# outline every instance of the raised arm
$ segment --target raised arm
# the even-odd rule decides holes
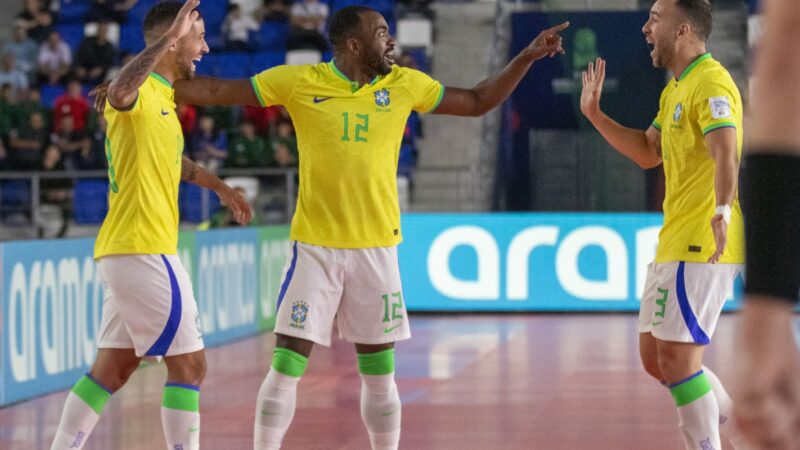
[[[470,89],[447,87],[441,102],[434,112],[436,114],[446,114],[462,116],[480,116],[492,109],[508,98],[535,61],[549,55],[563,54],[562,39],[558,34],[569,26],[569,22],[566,22],[543,31],[500,72],[482,81]]]
[[[122,110],[130,108],[136,100],[138,95],[138,90],[149,74],[160,60],[180,38],[187,34],[200,14],[195,9],[199,4],[199,0],[187,0],[179,12],[170,28],[156,41],[148,46],[121,69],[118,75],[111,83],[108,88],[107,95],[109,101],[114,108]]]
[[[250,206],[241,194],[229,186],[217,176],[196,164],[187,157],[183,155],[181,171],[181,180],[212,190],[217,194],[223,204],[229,207],[233,213],[235,220],[241,224],[246,224],[251,220],[252,214]]]
[[[208,77],[196,77],[190,80],[179,80],[174,85],[176,102],[194,105],[236,105],[261,106],[249,79],[228,80]]]
[[[658,166],[662,162],[661,133],[656,127],[650,126],[646,131],[624,127],[601,111],[600,101],[605,74],[605,61],[599,58],[594,63],[590,63],[586,71],[582,72],[582,80],[583,88],[581,98],[581,111],[604,138],[613,148],[643,168],[650,168]]]
[[[732,206],[738,185],[738,178],[740,161],[738,155],[736,130],[732,128],[719,128],[705,135],[705,142],[711,156],[715,163],[715,174],[714,183],[716,199],[716,204],[720,210],[716,211],[711,223],[716,243],[715,253],[709,259],[709,263],[716,263],[724,251],[727,239],[727,226],[730,219],[730,212],[723,211]]]

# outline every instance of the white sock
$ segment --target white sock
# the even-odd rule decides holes
[[[52,450],[73,449],[82,449],[89,435],[99,419],[99,414],[73,392],[69,392],[68,396],[65,403],[62,415],[56,434],[51,447]]]
[[[743,450],[747,448],[744,438],[741,431],[736,425],[735,421],[732,420],[733,406],[733,401],[717,376],[708,368],[703,365],[703,370],[707,377],[719,405],[719,430],[722,437],[729,441],[736,450]]]
[[[256,406],[254,434],[254,450],[278,450],[295,414],[297,385],[301,378],[282,374],[271,367],[259,390]]]
[[[401,425],[401,403],[394,379],[394,372],[386,375],[362,375],[361,408],[361,415],[370,437],[372,450],[396,450],[399,444]]]
[[[670,390],[676,402],[679,421],[679,427],[687,450],[722,450],[719,432],[719,405],[705,373],[701,370],[685,380],[671,385]]]
[[[199,450],[200,446],[199,388],[195,386],[167,383],[164,389],[164,397],[162,402],[161,413],[162,425],[168,450]]]

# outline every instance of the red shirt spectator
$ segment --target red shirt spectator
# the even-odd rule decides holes
[[[284,116],[284,114],[280,107],[274,106],[267,107],[245,106],[243,114],[242,121],[247,121],[252,122],[255,126],[258,134],[265,136],[270,135],[271,127],[277,120],[277,119]]]
[[[62,129],[61,124],[63,116],[72,116],[75,131],[83,131],[85,128],[90,107],[88,100],[83,96],[82,89],[82,85],[76,79],[69,82],[66,93],[57,98],[54,105],[54,131],[58,133]]]
[[[176,105],[176,109],[179,120],[184,136],[189,136],[195,129],[197,121],[197,109],[193,105],[179,104]]]

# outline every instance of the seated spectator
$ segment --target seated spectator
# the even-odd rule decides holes
[[[73,121],[73,126],[76,131],[83,131],[86,126],[87,120],[91,107],[89,102],[83,93],[83,88],[80,82],[74,79],[69,81],[66,92],[60,96],[55,101],[53,111],[55,120],[54,127],[54,131],[58,133],[62,128],[62,122],[65,117],[71,117]]]
[[[282,168],[297,166],[298,162],[298,158],[297,141],[291,120],[286,119],[282,119],[278,121],[276,128],[276,135],[270,138],[269,143],[271,153],[272,161],[271,165]]]
[[[104,81],[108,81],[113,80],[119,72],[121,68],[125,65],[137,55],[133,53],[126,53],[121,54],[120,60],[119,64],[116,64],[108,70]]]
[[[291,5],[291,0],[263,0],[262,5],[255,13],[255,17],[258,22],[269,21],[285,21],[289,19],[289,13]]]
[[[16,67],[27,75],[29,79],[34,72],[36,68],[38,53],[38,47],[37,43],[28,37],[26,29],[21,22],[15,24],[12,39],[6,42],[2,49],[2,54],[10,53],[15,55]]]
[[[46,3],[42,0],[26,0],[24,8],[22,12],[18,14],[17,18],[19,22],[27,31],[29,37],[38,43],[42,43],[47,39],[54,21],[53,16],[47,7]]]
[[[225,161],[225,167],[232,168],[267,167],[272,162],[267,148],[267,144],[265,140],[256,134],[256,130],[253,122],[243,122],[240,127],[240,134],[231,139],[229,146],[228,155]]]
[[[127,13],[137,2],[137,0],[92,0],[91,7],[87,17],[87,22],[91,22],[112,21],[123,25],[127,20]]]
[[[58,208],[61,213],[61,225],[55,237],[64,237],[68,228],[72,195],[73,181],[68,178],[44,178],[40,180],[41,194],[41,203],[44,205],[52,205]],[[62,160],[62,156],[58,148],[54,145],[50,145],[45,149],[41,164],[41,170],[45,172],[65,172],[65,166]],[[39,231],[39,238],[44,237],[44,225]]]
[[[10,85],[11,93],[15,98],[28,88],[28,76],[21,70],[17,66],[15,62],[15,57],[13,53],[6,53],[2,55],[2,60],[0,63],[0,85]]]
[[[107,159],[106,155],[105,142],[107,126],[107,122],[102,114],[97,116],[97,128],[87,136],[85,138],[77,162],[77,168],[80,170],[95,170],[107,168]]]
[[[55,31],[51,31],[46,41],[39,47],[38,62],[39,82],[54,85],[63,82],[69,72],[72,61],[72,54],[70,48],[61,38],[59,33]]]
[[[217,129],[213,119],[207,116],[204,116],[199,119],[199,128],[191,135],[190,146],[192,159],[203,167],[212,172],[216,172],[221,166],[227,154],[227,140],[225,132]]]
[[[45,127],[45,123],[42,115],[38,113],[33,113],[30,119],[30,123],[23,125],[17,130],[13,130],[10,137],[9,159],[13,168],[17,170],[36,170],[40,168],[44,149],[48,145],[49,134]]]
[[[44,120],[46,129],[51,129],[51,110],[49,109],[41,103],[41,94],[38,89],[32,88],[27,91],[17,102],[17,116],[15,122],[15,128],[31,122],[30,121],[32,114],[37,112],[41,114]]]
[[[433,21],[435,20],[435,11],[430,7],[434,0],[397,0],[396,5],[396,9],[397,17],[404,17],[411,14],[419,14]]]
[[[60,130],[51,136],[51,143],[56,146],[60,152],[63,165],[69,170],[77,170],[80,164],[81,152],[85,145],[86,133],[82,131],[75,130],[73,116],[67,115],[60,119],[61,126]]]
[[[18,110],[15,97],[12,92],[10,84],[3,84],[0,88],[0,141],[4,147],[8,145],[8,139],[12,130],[16,127],[16,118],[18,114]]]
[[[176,106],[176,112],[185,138],[188,138],[195,130],[197,122],[197,108],[191,105],[179,103]]]
[[[231,3],[228,9],[228,13],[222,25],[222,31],[226,39],[226,49],[229,51],[246,51],[250,50],[249,39],[249,33],[252,31],[257,31],[259,27],[258,23],[248,14],[243,13],[240,6],[235,3]]]
[[[82,42],[76,54],[75,61],[75,75],[82,83],[94,85],[101,83],[104,79],[108,71],[114,66],[116,51],[113,45],[108,39],[108,22],[99,22],[97,29],[97,35],[86,37]]]
[[[302,0],[295,3],[290,10],[290,26],[289,35],[287,43],[287,49],[314,49],[324,52],[328,50],[328,44],[324,34],[325,27],[329,12],[328,5],[317,0]]]
[[[237,120],[236,117],[241,115],[241,108],[237,107],[213,105],[211,106],[204,106],[202,109],[202,114],[213,118],[216,126],[220,129],[231,130],[235,128],[241,121]]]
[[[288,118],[288,113],[284,108],[277,106],[264,107],[256,106],[246,106],[243,111],[242,120],[251,122],[255,125],[257,133],[263,136],[267,136],[272,133],[272,129],[276,121],[282,117]]]

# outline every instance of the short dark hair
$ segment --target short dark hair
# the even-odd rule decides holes
[[[712,8],[710,0],[676,0],[676,4],[688,18],[696,34],[705,42],[710,35],[712,30]]]
[[[336,12],[332,18],[329,27],[329,39],[334,48],[344,45],[348,39],[355,37],[360,32],[361,22],[361,14],[371,12],[378,12],[371,8],[363,6],[348,6]]]
[[[143,29],[145,36],[151,33],[158,28],[165,25],[169,26],[174,21],[183,5],[183,3],[181,2],[169,0],[157,3],[149,10],[144,20]]]

